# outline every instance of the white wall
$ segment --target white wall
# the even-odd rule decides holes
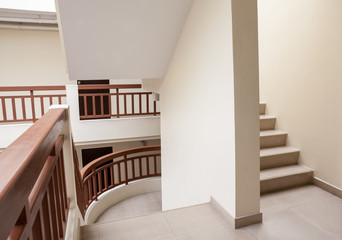
[[[25,124],[12,124],[0,125],[0,151],[1,151],[9,146],[15,140],[29,128],[32,124],[33,123],[29,123]]]
[[[267,113],[277,116],[277,128],[289,131],[288,144],[300,149],[300,162],[315,170],[314,175],[342,189],[342,151],[341,147],[342,137],[342,113],[341,109],[342,97],[341,91],[342,87],[342,30],[341,26],[342,18],[342,2],[338,0],[323,1],[319,0],[303,0],[299,1],[261,0],[259,5],[260,53],[260,90],[261,100],[267,102]]]
[[[59,33],[56,31],[44,31],[22,30],[16,30],[0,29],[0,86],[20,86],[43,85],[59,85],[72,84],[68,79],[68,77],[65,66],[65,62],[60,42]]]
[[[259,211],[259,205],[258,116],[258,77],[255,73],[255,65],[253,61],[257,61],[257,44],[255,23],[250,29],[254,34],[245,34],[246,27],[241,23],[241,19],[237,15],[232,16],[231,0],[195,0],[187,20],[172,60],[160,90],[161,96],[162,184],[162,194],[163,210],[178,208],[208,202],[211,196],[227,211],[234,217],[248,215]],[[236,25],[236,35],[234,42],[240,40],[245,44],[245,48],[252,51],[252,58],[250,62],[246,61],[247,54],[241,45],[237,43],[234,55],[239,62],[233,63],[233,21]],[[249,23],[250,18],[256,23],[256,7],[254,2],[249,13],[255,11],[244,23]],[[246,97],[249,92],[252,97],[247,101],[236,103],[239,99],[235,94],[242,94]],[[236,14],[246,14],[244,7],[235,1]],[[245,129],[252,129],[251,134],[242,130],[246,125],[248,121],[253,123]],[[247,37],[253,37],[254,47],[250,49]],[[243,116],[251,119],[244,121],[236,127],[235,122],[241,120]],[[251,61],[253,65],[252,74],[244,74],[241,72],[250,70]],[[250,7],[252,1],[244,2],[245,6]],[[244,139],[248,139],[243,147],[240,146]],[[245,76],[253,76],[249,81]],[[244,155],[242,151],[252,151]]]
[[[79,144],[92,144],[96,142],[104,142],[125,141],[149,138],[159,138],[160,134],[160,120],[159,116],[150,116],[134,118],[105,119],[79,121],[79,114],[78,91],[78,86],[74,85],[67,85],[67,101],[70,106],[72,131],[75,143]]]

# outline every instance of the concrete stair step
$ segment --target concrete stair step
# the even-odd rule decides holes
[[[313,171],[306,167],[298,165],[292,165],[288,166],[262,170],[260,173],[260,190],[261,194],[285,189],[289,188],[308,184],[312,182],[313,175]]]
[[[264,115],[266,111],[266,103],[259,103],[259,113],[260,115]]]
[[[275,147],[285,146],[286,145],[287,133],[283,131],[277,130],[266,130],[260,132],[260,149]]]
[[[260,130],[274,130],[275,128],[276,117],[268,115],[260,115]]]
[[[284,166],[296,164],[298,163],[299,150],[295,148],[284,146],[280,147],[266,148],[260,150],[260,170],[274,168]]]

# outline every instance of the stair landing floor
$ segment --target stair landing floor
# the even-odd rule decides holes
[[[144,216],[131,218],[86,226],[81,228],[81,240],[95,240],[99,239],[104,240],[110,239],[121,240],[133,240],[138,239],[155,240],[225,240],[229,239],[250,240],[256,239],[269,240],[333,240],[342,239],[342,199],[335,196],[313,185],[308,185],[302,187],[290,189],[278,192],[268,194],[261,196],[261,211],[263,214],[263,223],[250,226],[236,230],[232,228],[229,222],[209,204],[205,204],[192,207],[163,212],[149,214]]]

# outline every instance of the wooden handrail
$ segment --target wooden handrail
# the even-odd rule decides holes
[[[137,89],[142,88],[142,85],[140,84],[101,84],[95,85],[96,84],[92,85],[78,85],[78,89],[81,90],[90,90],[107,89]]]
[[[11,234],[19,235],[17,233],[30,234],[25,230],[25,226],[33,226],[36,218],[31,219],[30,207],[32,210],[32,201],[36,201],[38,197],[37,193],[35,189],[41,189],[41,179],[40,175],[44,167],[49,156],[55,156],[50,158],[52,166],[57,168],[62,171],[61,162],[62,156],[56,152],[60,149],[62,141],[60,135],[65,121],[66,113],[65,109],[53,109],[48,112],[0,154],[0,216],[5,217],[7,221],[3,221],[0,225],[0,239],[6,239]],[[53,182],[54,189],[65,191],[61,185],[64,172],[54,171],[58,176],[54,175],[55,180]],[[52,234],[61,237],[62,224],[57,223],[58,229]],[[62,221],[65,216],[59,204],[60,216],[58,212],[58,220]],[[66,208],[66,201],[59,203]],[[40,200],[43,201],[43,194],[42,196]],[[17,230],[13,234],[13,229]]]
[[[86,210],[92,202],[97,200],[100,195],[107,191],[123,184],[128,184],[133,181],[161,176],[160,151],[160,146],[147,146],[145,147],[140,147],[121,151],[109,154],[99,158],[86,165],[81,171],[81,177],[83,184],[85,208]]]
[[[101,165],[115,158],[121,157],[125,155],[127,155],[151,151],[157,151],[161,149],[162,148],[158,145],[154,145],[156,146],[148,146],[140,147],[129,149],[124,150],[108,154],[96,159],[89,163],[81,169],[81,174],[83,180],[89,173],[97,168]]]
[[[5,87],[0,87],[0,91],[35,91],[41,91],[58,90],[64,90],[67,88],[64,86],[7,86]]]

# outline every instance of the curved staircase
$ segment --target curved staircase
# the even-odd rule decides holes
[[[299,150],[295,148],[286,145],[287,133],[279,130],[275,130],[276,117],[267,115],[265,115],[266,111],[266,104],[261,102],[259,106],[260,112],[260,173],[260,190],[261,194],[298,186],[308,184],[312,182],[313,172],[311,169],[298,164]]]

